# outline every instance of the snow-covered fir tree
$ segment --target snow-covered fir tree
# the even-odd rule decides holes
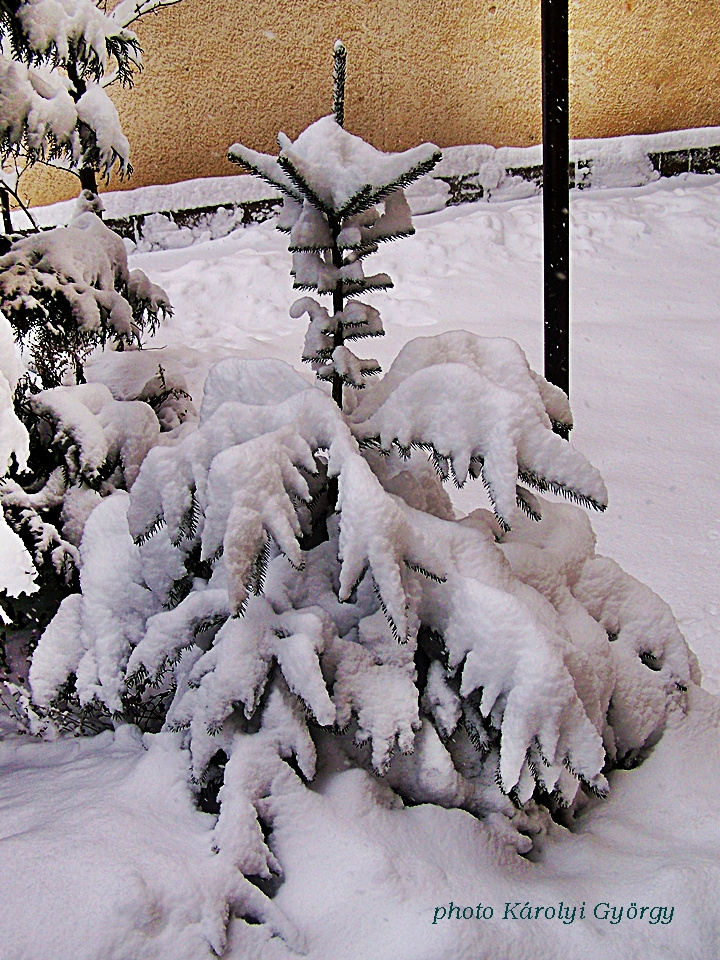
[[[595,538],[585,508],[604,510],[608,495],[599,473],[553,426],[572,427],[567,396],[532,370],[516,342],[458,332],[408,342],[381,378],[377,362],[354,354],[348,343],[383,335],[383,320],[365,296],[392,283],[385,273],[366,273],[365,264],[381,244],[414,232],[403,188],[431,169],[441,155],[432,143],[396,154],[382,153],[344,129],[340,89],[333,114],[312,124],[294,141],[279,135],[279,156],[263,155],[236,143],[229,157],[281,189],[285,199],[278,227],[289,234],[295,286],[304,293],[289,309],[293,318],[309,317],[303,359],[315,367],[315,382],[280,361],[231,358],[214,365],[207,378],[198,426],[172,444],[151,447],[130,490],[105,498],[89,515],[81,545],[81,590],[65,599],[37,647],[30,674],[34,701],[42,711],[71,683],[80,703],[100,702],[115,716],[149,679],[170,701],[165,725],[188,755],[197,790],[220,781],[215,841],[217,852],[239,870],[233,910],[257,918],[297,946],[295,933],[272,899],[273,882],[283,874],[272,840],[272,822],[289,796],[310,789],[317,773],[354,765],[378,776],[397,803],[430,803],[469,810],[523,852],[549,813],[576,809],[590,795],[605,795],[610,768],[635,764],[661,735],[672,703],[682,706],[688,685],[698,680],[697,666],[665,602],[595,550]],[[466,517],[456,516],[445,485],[479,481],[488,502]]]
[[[21,350],[23,374],[12,382],[14,409],[29,437],[27,456],[14,458],[0,490],[4,521],[22,538],[41,576],[42,588],[34,603],[51,610],[76,577],[83,523],[100,497],[132,484],[142,457],[163,428],[167,429],[184,416],[187,396],[180,383],[167,383],[161,370],[146,376],[134,397],[116,396],[102,383],[85,384],[84,364],[94,350],[109,343],[122,351],[140,347],[143,332],[152,332],[171,310],[166,294],[140,270],[129,270],[124,241],[104,225],[95,176],[108,176],[113,168],[129,174],[129,145],[106,87],[116,81],[127,86],[141,65],[140,47],[130,25],[142,16],[176,0],[123,0],[111,10],[92,0],[0,0],[0,192],[10,190],[20,204],[16,177],[37,162],[53,163],[77,174],[84,187],[69,225],[23,237],[5,237],[0,252],[0,307]],[[10,593],[0,591],[0,608],[14,619],[19,610]],[[11,233],[9,206],[4,192],[5,230]]]
[[[144,456],[163,429],[173,429],[188,411],[187,394],[179,383],[168,384],[157,366],[137,385],[135,396],[116,395],[102,382],[85,383],[85,362],[93,350],[109,342],[127,353],[131,365],[144,331],[153,331],[171,310],[167,295],[140,270],[129,270],[124,242],[104,224],[95,212],[99,199],[85,190],[78,201],[78,211],[68,225],[19,239],[0,260],[0,306],[21,350],[24,372],[13,384],[14,416],[19,417],[30,439],[27,457],[14,459],[9,474],[0,486],[0,504],[11,529],[22,538],[44,580],[40,605],[58,605],[52,596],[74,582],[79,564],[79,546],[85,519],[101,497],[132,485]],[[21,610],[0,593],[0,604],[8,617]]]
[[[108,176],[114,167],[123,175],[130,171],[128,141],[122,130],[117,111],[106,90],[113,82],[131,86],[134,74],[142,67],[141,52],[136,35],[129,27],[142,16],[178,0],[122,0],[110,10],[99,0],[0,0],[0,159],[4,172],[0,182],[18,198],[15,179],[29,166],[39,161],[56,163],[78,175],[82,188],[97,192],[97,175]],[[6,210],[5,231],[11,233]]]
[[[78,175],[83,187],[75,215],[68,227],[5,243],[0,255],[0,306],[11,323],[41,388],[58,386],[70,371],[77,381],[82,380],[82,363],[93,348],[113,339],[117,343],[136,343],[142,328],[153,328],[169,307],[165,294],[140,271],[129,271],[123,241],[100,223],[103,206],[97,194],[96,174],[108,176],[114,167],[122,174],[130,172],[129,146],[106,88],[116,81],[128,86],[142,63],[138,40],[129,26],[142,16],[178,0],[123,0],[108,11],[104,3],[91,0],[0,0],[0,160],[4,169],[0,185],[13,190],[4,168],[12,166],[16,175],[36,162],[55,162]]]

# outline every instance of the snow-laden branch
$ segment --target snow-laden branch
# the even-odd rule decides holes
[[[129,271],[124,242],[88,209],[74,218],[67,227],[61,227],[18,240],[0,260],[0,304],[12,322],[45,386],[58,385],[68,362],[81,363],[98,340],[137,341],[142,329],[153,329],[170,310],[167,295],[140,270]]]
[[[375,443],[386,452],[394,445],[402,453],[419,446],[431,452],[442,474],[451,471],[458,486],[464,484],[468,476],[482,476],[500,523],[511,527],[516,511],[518,479],[542,490],[550,489],[602,511],[607,503],[607,492],[599,472],[551,428],[561,414],[568,418],[555,389],[531,369],[519,345],[505,338],[481,338],[465,332],[451,332],[433,338],[417,338],[404,347],[382,380],[367,387],[352,416],[354,434],[362,441]]]
[[[92,0],[26,0],[18,5],[13,20],[15,46],[20,49],[21,57],[29,62],[66,65],[80,63],[80,76],[88,74],[98,79],[107,71],[110,56],[115,58],[121,71],[126,72],[140,65],[136,57],[139,47],[135,34],[128,30],[121,19],[130,15],[129,10],[117,18],[105,12]]]
[[[144,16],[166,6],[172,6],[181,0],[144,0],[144,2],[137,2],[137,0],[122,0],[108,15],[109,19],[123,28],[128,27]],[[100,81],[101,87],[107,87],[122,79],[121,71],[116,68],[105,73]],[[134,54],[134,64],[138,70],[142,69],[142,54],[139,48]]]
[[[99,83],[87,83],[85,92],[76,99],[71,94],[71,85],[66,76],[45,66],[31,66],[0,56],[0,158],[4,161],[13,156],[25,156],[31,163],[37,160],[64,160],[71,167],[77,167],[83,160],[92,158],[96,169],[107,174],[116,163],[122,172],[129,168],[129,142],[122,131],[116,107]]]
[[[320,119],[305,130],[294,142],[282,133],[277,136],[281,151],[278,157],[259,153],[237,143],[229,148],[228,157],[277,186],[292,198],[301,201],[305,199],[323,213],[339,218],[359,213],[380,202],[387,196],[431,169],[440,159],[440,152],[434,144],[427,143],[400,153],[383,153],[342,128],[331,115]]]
[[[142,55],[136,34],[127,27],[143,16],[178,0],[124,0],[109,13],[95,0],[23,0],[0,18],[0,162],[13,155],[22,157],[28,163],[65,161],[74,171],[87,167],[106,176],[117,163],[122,175],[129,172],[129,145],[122,131],[116,109],[103,90],[116,81],[131,86],[134,74],[142,68]]]

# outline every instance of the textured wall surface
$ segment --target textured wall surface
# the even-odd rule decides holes
[[[228,145],[238,140],[263,151],[273,151],[278,128],[293,137],[311,121],[331,110],[332,41],[341,36],[348,49],[346,127],[386,150],[405,148],[425,139],[446,146],[468,143],[523,146],[539,142],[541,134],[540,0],[261,0],[229,3],[222,0],[185,0],[140,22],[137,29],[145,54],[146,68],[132,91],[119,91],[115,99],[132,146],[133,186],[239,172],[224,159]],[[720,3],[716,0],[570,0],[571,136],[600,137],[720,124]],[[31,199],[36,203],[74,194],[75,179],[43,174],[34,178]]]

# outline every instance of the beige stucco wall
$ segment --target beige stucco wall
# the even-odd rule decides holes
[[[541,133],[540,0],[257,0],[253,4],[212,0],[184,0],[137,25],[147,64],[133,91],[119,91],[115,99],[132,146],[133,186],[239,172],[224,159],[227,146],[237,140],[264,151],[272,151],[278,128],[292,136],[331,108],[332,42],[340,36],[348,48],[346,127],[386,150],[404,148],[426,139],[444,146],[468,143],[521,146],[539,142]],[[571,136],[598,137],[720,124],[720,4],[715,0],[570,0]],[[73,178],[41,176],[32,187],[33,203],[75,193]]]

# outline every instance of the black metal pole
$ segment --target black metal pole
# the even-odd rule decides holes
[[[546,378],[569,394],[569,144],[568,73],[568,0],[541,0],[543,135],[543,212],[544,258],[544,366]]]
[[[9,198],[9,192],[4,186],[0,186],[0,202],[2,209],[2,216],[3,226],[5,234],[12,234],[13,230],[11,216]]]

